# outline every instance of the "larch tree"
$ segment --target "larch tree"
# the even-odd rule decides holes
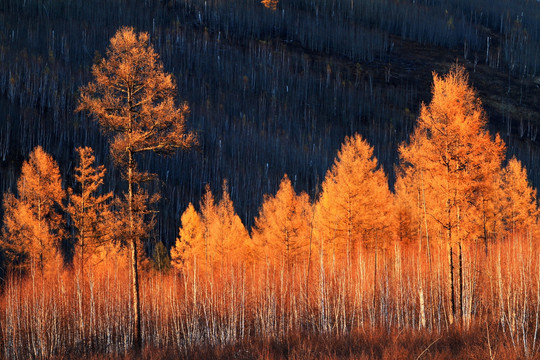
[[[65,235],[65,221],[62,215],[63,203],[65,195],[57,162],[38,145],[31,153],[28,160],[23,163],[20,177],[17,183],[17,196],[9,193],[4,196],[4,224],[2,240],[2,246],[9,262],[14,266],[28,267],[28,265],[35,265],[42,273],[54,267],[56,261],[60,261],[59,246]]]
[[[352,260],[361,246],[380,248],[378,240],[387,229],[388,218],[390,214],[392,199],[389,189],[386,175],[373,155],[373,149],[358,133],[356,135],[346,138],[331,169],[328,171],[322,186],[322,192],[318,201],[315,206],[315,227],[321,244],[326,255],[339,261],[345,261],[349,267]]]
[[[128,241],[130,248],[133,300],[133,338],[135,347],[140,348],[142,344],[140,311],[137,238],[135,201],[136,187],[151,176],[138,170],[134,155],[149,151],[166,155],[174,153],[178,149],[189,149],[196,141],[194,134],[186,130],[186,117],[188,113],[188,107],[185,103],[178,107],[175,103],[177,87],[173,77],[165,72],[157,54],[149,42],[149,35],[145,33],[136,33],[133,28],[123,27],[112,37],[106,53],[106,57],[92,67],[93,80],[81,89],[78,111],[88,111],[99,123],[103,131],[110,135],[110,149],[113,160],[123,171],[123,175],[127,181],[128,189],[126,196],[128,223]]]
[[[455,65],[446,76],[441,77],[433,73],[432,101],[427,105],[423,103],[416,127],[408,144],[403,144],[399,149],[402,173],[415,178],[406,180],[410,184],[420,184],[426,213],[434,230],[433,233],[445,233],[443,241],[446,245],[450,266],[448,285],[449,310],[449,322],[453,323],[456,310],[456,303],[454,295],[454,270],[453,248],[458,245],[461,253],[461,240],[477,238],[483,238],[487,246],[487,226],[493,213],[489,211],[489,204],[496,200],[497,179],[504,155],[504,144],[498,135],[493,139],[486,128],[486,117],[480,101],[468,83],[468,76],[463,67]]]
[[[212,260],[214,270],[219,269],[221,274],[224,274],[226,267],[230,265],[234,266],[242,262],[249,262],[251,257],[252,249],[249,235],[239,216],[235,212],[233,203],[230,197],[227,182],[224,180],[222,188],[222,197],[215,209],[212,220],[208,222],[210,238],[210,250],[213,255]]]
[[[184,212],[181,217],[181,226],[179,230],[179,236],[176,240],[175,246],[171,250],[171,266],[182,273],[186,273],[194,269],[205,261],[205,252],[204,233],[205,231],[201,217],[192,204],[190,203]]]
[[[112,215],[110,210],[109,201],[112,197],[112,193],[103,194],[99,194],[100,187],[102,186],[106,170],[103,165],[95,166],[95,157],[93,151],[90,147],[78,147],[77,151],[79,155],[79,164],[75,169],[75,177],[78,187],[76,191],[71,188],[68,189],[69,197],[69,204],[67,208],[69,214],[76,232],[76,239],[74,260],[79,264],[81,276],[83,276],[85,267],[90,263],[95,264],[99,262],[103,257],[102,253],[112,239],[111,227],[109,225]]]
[[[506,233],[512,237],[521,232],[531,231],[536,224],[538,215],[536,191],[529,183],[526,170],[522,165],[520,161],[513,157],[501,173],[501,211],[503,224],[505,228]]]
[[[311,232],[312,208],[308,195],[303,191],[299,196],[295,192],[287,175],[285,175],[282,180],[275,196],[266,195],[258,216],[255,220],[255,226],[253,230],[253,242],[261,247],[265,257],[273,264],[277,266],[284,266],[290,271],[291,267],[308,261]]]
[[[216,221],[217,213],[217,205],[214,197],[209,185],[207,184],[205,188],[205,192],[200,202],[200,211],[203,233],[203,241],[202,250],[204,269],[207,275],[211,270],[214,257],[214,253],[212,248],[213,242],[212,224]]]

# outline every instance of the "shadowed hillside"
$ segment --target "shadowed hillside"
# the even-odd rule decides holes
[[[199,134],[200,148],[165,159],[147,155],[139,160],[142,166],[158,173],[163,182],[153,185],[163,196],[156,236],[170,245],[176,235],[180,214],[189,202],[197,202],[207,183],[216,191],[225,177],[229,182],[231,197],[242,220],[250,226],[265,193],[274,193],[284,172],[288,174],[296,188],[314,196],[344,136],[360,131],[375,148],[375,153],[393,183],[398,144],[405,140],[412,129],[421,101],[428,101],[432,70],[443,74],[456,61],[465,66],[487,110],[491,129],[500,132],[507,143],[509,154],[516,154],[529,169],[531,181],[538,186],[540,177],[534,165],[538,162],[537,132],[540,109],[539,3],[530,1],[449,1],[348,1],[326,0],[280,2],[274,12],[255,0],[223,1],[181,0],[140,2],[128,0],[77,2],[58,0],[4,1],[0,5],[1,42],[0,53],[0,102],[2,109],[0,127],[1,193],[13,188],[21,162],[37,144],[56,157],[70,186],[76,146],[93,146],[98,161],[110,169],[106,183],[109,187],[121,186],[108,156],[106,139],[84,114],[74,114],[79,86],[89,80],[91,64],[103,55],[109,38],[123,24],[148,33],[167,70],[177,77],[180,101],[187,100],[191,110],[187,124]]]

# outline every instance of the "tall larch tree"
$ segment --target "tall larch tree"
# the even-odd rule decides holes
[[[176,240],[175,246],[171,250],[171,266],[182,273],[186,273],[204,264],[205,258],[205,252],[204,233],[205,231],[201,217],[192,204],[190,203],[184,212],[181,217],[181,226],[179,230],[179,236]]]
[[[276,266],[285,266],[289,272],[294,265],[299,265],[308,261],[311,234],[312,208],[308,195],[303,191],[299,196],[295,192],[287,175],[285,175],[281,181],[279,188],[275,196],[266,195],[258,216],[255,220],[255,224],[252,237],[255,244],[262,249],[262,253],[268,261]]]
[[[3,248],[9,262],[14,266],[26,267],[33,265],[43,273],[49,269],[53,269],[60,259],[60,244],[65,235],[65,221],[62,214],[63,204],[65,193],[62,188],[60,172],[56,161],[39,146],[31,152],[28,160],[23,163],[20,177],[17,183],[17,195],[9,193],[4,195],[4,222],[3,235],[1,240]]]
[[[76,189],[68,188],[69,204],[67,209],[75,229],[76,240],[74,261],[79,265],[81,277],[84,273],[84,269],[89,263],[93,265],[99,262],[102,258],[103,253],[113,239],[113,234],[110,224],[112,216],[109,201],[112,197],[112,193],[100,194],[100,189],[102,185],[106,170],[103,165],[96,166],[94,152],[90,147],[80,147],[76,149],[79,156],[79,164],[75,169],[75,179],[78,185]]]
[[[142,344],[139,293],[139,278],[138,274],[136,224],[134,204],[134,196],[136,188],[143,180],[148,179],[148,175],[138,170],[134,155],[148,151],[166,155],[174,153],[178,149],[189,149],[195,142],[195,135],[186,130],[186,117],[188,113],[188,107],[185,103],[178,107],[175,103],[177,87],[173,77],[165,72],[157,54],[149,42],[149,35],[145,33],[136,33],[133,28],[123,27],[112,37],[105,57],[92,67],[93,80],[81,89],[81,95],[77,111],[88,111],[99,123],[103,131],[110,135],[110,150],[114,161],[123,171],[123,175],[129,185],[126,196],[128,219],[128,241],[130,248],[133,300],[133,338],[135,347],[140,348]]]
[[[493,139],[486,128],[486,117],[480,101],[468,83],[468,76],[462,66],[454,65],[446,76],[441,77],[433,73],[432,101],[427,105],[422,103],[420,115],[414,131],[408,144],[404,144],[399,148],[401,165],[404,175],[415,177],[405,182],[420,184],[426,213],[429,218],[433,234],[444,233],[443,243],[446,244],[449,261],[448,291],[449,307],[448,312],[449,322],[453,323],[456,310],[456,304],[454,290],[454,266],[453,249],[457,246],[461,250],[461,244],[464,239],[483,238],[487,245],[487,226],[493,213],[489,211],[489,204],[496,201],[497,180],[504,154],[504,144],[498,135]]]
[[[322,192],[315,208],[315,227],[321,244],[326,255],[339,261],[345,261],[349,266],[356,255],[361,246],[365,246],[378,248],[382,245],[379,240],[387,229],[392,201],[386,176],[373,154],[373,148],[357,133],[356,135],[346,138],[332,167],[328,172],[322,186]]]
[[[506,232],[510,237],[527,231],[531,232],[537,223],[538,212],[536,195],[536,191],[529,183],[526,170],[522,165],[520,161],[513,157],[501,173],[501,211],[503,224]]]

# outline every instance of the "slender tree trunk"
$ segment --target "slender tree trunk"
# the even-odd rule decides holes
[[[129,223],[129,231],[131,259],[132,283],[133,309],[133,318],[134,322],[133,333],[133,340],[135,349],[140,351],[142,344],[140,310],[139,282],[138,273],[137,245],[137,241],[134,235],[133,204],[133,155],[131,151],[128,151],[129,160],[128,167],[128,201]]]
[[[374,263],[374,269],[373,290],[373,304],[375,316],[376,319],[378,313],[377,308],[377,301],[376,303],[377,297],[377,271],[378,263],[377,265],[378,260],[377,243],[377,236],[375,236],[375,242]]]
[[[424,294],[422,282],[422,278],[420,275],[420,270],[421,266],[420,265],[418,266],[419,272],[418,280],[419,290],[418,288],[419,295],[420,315],[420,324],[421,328],[426,328],[426,322],[425,305]]]
[[[463,320],[464,315],[463,296],[463,285],[464,287],[463,281],[464,283],[463,274],[463,260],[462,245],[460,240],[459,245],[459,294],[460,314],[461,319]]]
[[[312,247],[313,233],[313,214],[312,217],[310,227],[309,250],[308,248],[307,270],[306,277],[305,294],[306,304],[309,304],[309,282],[311,266]]]
[[[427,217],[426,200],[425,195],[425,191],[423,177],[423,173],[421,173],[422,183],[422,194],[423,214],[426,237],[426,245],[429,269],[431,273],[431,256],[429,240],[429,235]]]
[[[450,307],[448,317],[451,326],[454,322],[454,316],[456,308],[455,304],[454,283],[454,273],[453,254],[453,250],[451,245],[450,242],[447,242],[449,261],[450,272],[449,273],[449,283]]]

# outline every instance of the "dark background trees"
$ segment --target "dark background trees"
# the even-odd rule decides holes
[[[164,198],[154,237],[171,246],[177,234],[180,215],[190,201],[197,204],[208,182],[216,194],[224,178],[229,179],[230,196],[242,220],[250,227],[266,192],[274,194],[284,173],[288,173],[295,189],[314,195],[345,136],[360,132],[374,147],[374,154],[392,179],[398,144],[405,140],[413,126],[421,100],[428,101],[432,69],[444,74],[456,59],[468,69],[473,84],[484,103],[492,129],[502,133],[510,154],[515,154],[529,170],[533,185],[538,186],[540,175],[533,165],[538,162],[537,131],[540,108],[538,104],[540,5],[533,1],[399,1],[348,1],[326,0],[279,2],[276,12],[266,8],[257,0],[221,1],[149,0],[141,3],[131,0],[76,2],[57,0],[7,0],[0,3],[0,160],[0,194],[14,188],[21,162],[36,145],[42,145],[59,163],[65,179],[71,179],[78,145],[94,147],[97,163],[110,168],[105,183],[111,190],[124,190],[118,174],[108,158],[107,141],[84,114],[74,114],[79,86],[90,80],[90,66],[104,54],[109,39],[120,26],[130,25],[148,33],[167,70],[175,75],[179,88],[178,100],[187,100],[192,111],[187,123],[199,133],[200,151],[176,155],[167,161],[148,153],[139,162],[142,170],[157,173],[161,179],[149,191],[160,190]]]

